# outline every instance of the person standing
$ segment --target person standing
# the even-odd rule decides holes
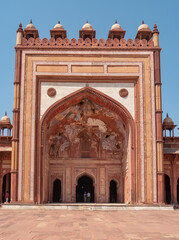
[[[84,202],[88,201],[87,200],[87,195],[85,191],[83,197],[84,198]]]
[[[87,202],[90,202],[91,198],[91,195],[89,191],[88,190],[87,197]]]
[[[5,195],[5,202],[8,203],[9,199],[9,192],[7,191]]]

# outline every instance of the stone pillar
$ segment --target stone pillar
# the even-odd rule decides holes
[[[172,181],[172,201],[173,199],[172,203],[176,205],[177,203],[178,205],[177,196],[177,179],[178,181],[177,176],[177,170],[176,159],[176,155],[174,155],[172,162],[172,169],[173,167],[172,172],[173,176],[171,177],[173,178]]]
[[[66,194],[65,199],[67,203],[70,202],[71,202],[72,196],[72,184],[71,180],[72,174],[72,169],[69,167],[66,168],[66,174],[65,172],[66,176],[65,175],[66,179],[65,180],[66,184]]]
[[[14,94],[14,98],[13,115],[13,130],[12,147],[12,151],[11,170],[11,202],[16,202],[17,200],[17,196],[18,178],[18,160],[19,154],[18,156],[19,148],[19,128],[20,108],[20,89],[21,69],[21,50],[17,48],[16,49],[15,69]]]
[[[4,192],[8,192],[7,191],[9,192],[9,184],[10,184],[9,179],[9,174],[6,174],[6,191]]]
[[[103,202],[103,203],[108,201],[106,194],[106,169],[104,168],[100,168],[100,172],[99,185],[99,202]]]
[[[158,203],[164,203],[164,178],[163,159],[163,140],[162,121],[162,111],[161,92],[161,87],[160,68],[160,49],[156,49],[154,52],[154,66],[155,86],[155,107],[156,113],[155,111],[156,131],[156,137],[157,163],[157,187],[158,193],[157,195]]]
[[[159,47],[159,32],[157,28],[157,26],[155,23],[153,33],[153,37],[154,47]]]
[[[22,25],[20,22],[19,27],[17,31],[16,45],[16,46],[21,45],[22,45],[23,33]]]

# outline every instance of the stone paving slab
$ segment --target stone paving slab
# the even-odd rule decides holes
[[[153,239],[157,240],[164,239],[168,240],[179,239],[179,210],[173,211],[80,211],[58,210],[14,210],[4,209],[0,208],[0,240],[120,240],[139,240],[137,239],[149,240]]]

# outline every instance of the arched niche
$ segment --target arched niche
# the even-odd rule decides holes
[[[53,182],[53,201],[54,203],[58,203],[61,202],[61,180],[57,178],[57,180],[56,178]]]
[[[171,189],[170,178],[166,173],[165,175],[165,202],[168,204],[172,203],[171,202]]]
[[[110,197],[110,203],[117,203],[118,201],[118,184],[116,180],[113,179],[111,180],[109,186],[110,184],[109,188],[111,189],[109,189]]]
[[[90,203],[94,202],[95,198],[95,197],[94,193],[95,195],[94,183],[93,179],[88,175],[82,175],[82,176],[78,178],[76,189],[76,202],[85,202]],[[88,195],[89,193],[89,197]]]
[[[126,108],[121,104],[113,99],[94,89],[89,87],[86,87],[77,91],[58,101],[54,104],[46,111],[41,120],[39,145],[38,166],[38,171],[37,175],[41,176],[38,180],[38,188],[37,192],[42,192],[39,196],[38,202],[45,202],[46,198],[44,194],[47,187],[47,181],[44,176],[49,174],[44,172],[46,164],[49,154],[62,160],[74,158],[85,158],[102,159],[107,157],[109,160],[111,152],[107,148],[110,143],[110,139],[114,140],[115,144],[113,144],[114,149],[112,158],[120,159],[125,158],[123,165],[124,170],[126,167],[126,154],[128,154],[128,161],[130,161],[130,175],[126,179],[131,182],[131,189],[125,191],[131,191],[130,197],[132,198],[127,200],[134,203],[136,198],[135,185],[135,169],[136,165],[135,154],[136,149],[135,146],[135,127],[133,118]],[[65,114],[65,121],[67,124],[69,119],[78,117],[73,114],[75,107],[84,110],[79,113],[83,113],[80,118],[80,122],[78,124],[78,129],[76,137],[77,141],[72,142],[70,138],[64,131],[63,118],[61,117]],[[85,144],[79,144],[80,138],[85,136],[87,140],[89,135],[93,142],[86,140]],[[107,132],[102,131],[103,123],[105,123],[107,127],[110,126],[111,131]],[[100,136],[103,135],[102,139],[106,148],[102,148],[101,141],[98,136],[98,132]],[[93,109],[96,116],[89,120],[89,115],[93,116]],[[66,146],[66,151],[62,151],[60,148]],[[56,130],[58,125],[58,135]],[[70,126],[73,126],[74,120]],[[77,152],[73,152],[74,149]]]

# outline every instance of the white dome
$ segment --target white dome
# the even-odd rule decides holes
[[[30,22],[26,27],[27,28],[36,29],[34,25],[32,23],[32,19]]]
[[[60,29],[64,29],[62,25],[61,26],[60,22],[59,20],[58,25],[57,23],[54,27],[56,30],[56,28]]]
[[[138,31],[141,30],[145,29],[143,30],[147,29],[150,30],[149,26],[148,25],[143,23],[144,24],[142,24],[138,27]]]
[[[114,25],[112,25],[111,30],[120,29],[121,29],[121,25],[117,23],[117,22],[116,20]]]
[[[6,115],[8,114],[6,112],[5,114],[1,119],[1,121],[6,122],[10,122],[10,118]]]
[[[90,26],[92,25],[88,23],[88,21],[83,25],[82,29],[85,30],[93,30],[92,26]]]

